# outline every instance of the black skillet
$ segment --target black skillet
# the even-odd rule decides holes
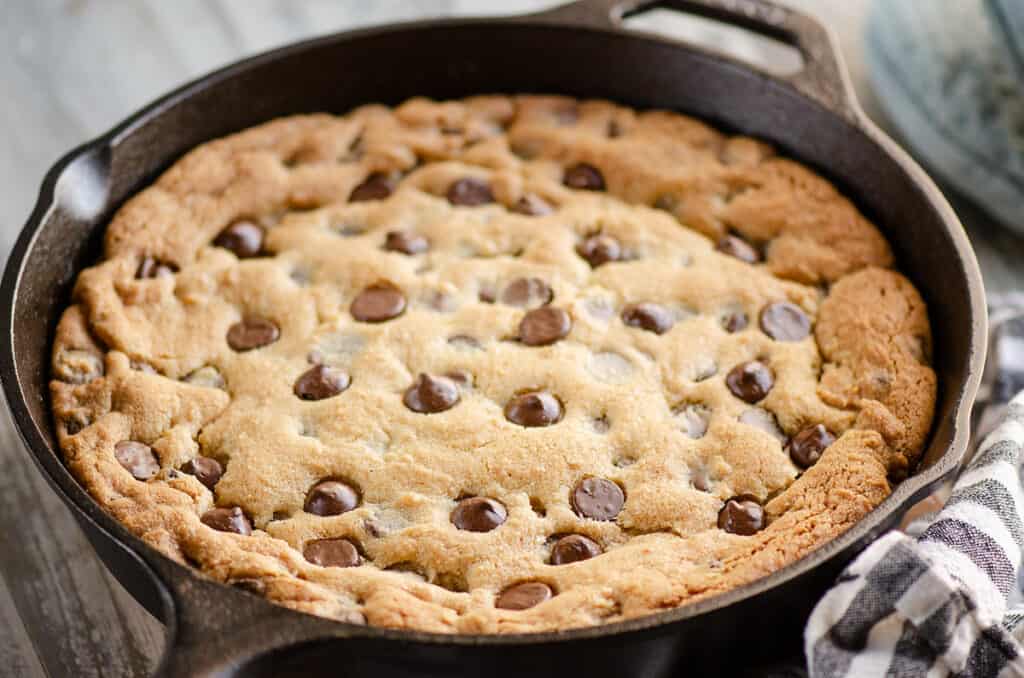
[[[985,352],[986,311],[977,260],[955,215],[925,173],[866,119],[853,98],[832,37],[808,16],[759,0],[585,0],[532,16],[416,22],[348,32],[300,43],[240,62],[191,83],[142,110],[105,135],[69,153],[47,174],[36,206],[10,256],[0,290],[4,343],[0,352],[0,375],[13,418],[32,457],[74,514],[105,563],[131,593],[167,626],[167,651],[158,670],[164,676],[250,676],[328,673],[340,676],[467,676],[560,675],[603,676],[730,675],[734,663],[799,650],[801,627],[810,609],[843,565],[959,465],[967,443],[969,409],[978,385]],[[273,606],[261,598],[205,579],[163,556],[126,531],[93,502],[65,468],[55,442],[48,403],[49,356],[54,326],[78,271],[98,257],[102,229],[115,209],[187,150],[203,142],[278,116],[311,111],[343,112],[365,102],[397,103],[416,94],[442,99],[484,92],[546,92],[611,99],[641,108],[657,107],[684,111],[725,128],[764,138],[834,180],[883,230],[897,252],[901,268],[916,283],[930,307],[939,390],[936,421],[921,467],[878,508],[841,537],[771,576],[709,600],[628,622],[558,633],[512,636],[451,636],[346,625]],[[789,78],[772,77],[753,67],[665,38],[622,30],[619,19],[654,7],[672,8],[740,26],[791,45],[803,55],[804,70]]]

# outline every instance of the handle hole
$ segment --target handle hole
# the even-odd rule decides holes
[[[711,52],[723,55],[751,65],[770,74],[782,77],[794,75],[804,69],[804,60],[798,49],[776,39],[736,26],[711,19],[662,8],[654,8],[622,18],[622,25],[628,29],[657,34],[701,47]]]

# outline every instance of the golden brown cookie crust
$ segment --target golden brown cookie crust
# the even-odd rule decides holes
[[[242,584],[296,610],[375,625],[461,633],[532,632],[590,625],[643,615],[714,595],[768,574],[841,534],[889,495],[889,480],[913,467],[930,428],[936,392],[926,308],[914,287],[892,267],[893,255],[879,232],[826,181],[755,140],[727,136],[684,115],[548,96],[488,96],[441,103],[416,98],[394,109],[367,105],[344,116],[306,115],[279,119],[196,148],[120,209],[107,229],[103,261],[82,272],[58,327],[53,356],[52,404],[60,442],[71,469],[98,502],[148,544],[220,581]],[[540,278],[572,322],[568,334],[542,346],[516,340],[526,308],[504,302],[503,292],[517,278]],[[625,505],[611,522],[580,517],[569,498],[578,481],[591,476],[612,480],[625,490]],[[464,372],[458,403],[441,413],[414,413],[402,399],[419,374],[441,375]],[[558,397],[565,411],[554,425],[529,429],[507,420],[504,407],[518,392],[544,388]],[[449,519],[457,500],[467,496],[493,497],[507,509],[507,521],[489,532],[460,531]],[[349,308],[361,290],[380,283],[398,288],[406,301],[404,313],[385,322],[357,322]],[[795,305],[813,322],[810,335],[796,341],[775,341],[757,326],[760,309],[783,300]],[[750,536],[726,533],[716,523],[725,499],[748,494],[764,505],[768,526]],[[309,488],[331,477],[358,488],[356,509],[326,518],[303,510]],[[755,406],[732,395],[724,377],[736,364],[757,359],[771,367],[775,385]],[[292,389],[313,361],[343,370],[352,378],[347,390],[323,400],[302,400]],[[806,472],[790,460],[783,439],[821,423],[838,438]],[[362,553],[358,567],[320,567],[303,558],[306,543],[335,536],[350,539]],[[265,228],[262,256],[242,259],[211,241],[241,218]],[[254,315],[272,320],[280,338],[255,350],[233,351],[226,338],[232,325]],[[128,439],[152,446],[161,468],[153,478],[138,481],[115,457],[115,445]],[[521,581],[544,581],[556,595],[527,610],[497,609],[495,595]],[[572,564],[549,565],[552,537],[573,533],[593,539],[604,553]],[[238,505],[253,522],[251,537],[214,530],[199,520],[210,507]],[[622,310],[641,301],[663,305],[673,324],[661,334],[622,322]],[[444,196],[466,177],[487,184],[495,202],[474,207],[453,205]],[[594,234],[616,238],[621,259],[593,267],[577,251]],[[350,193],[375,172],[401,178],[387,199],[349,202]],[[199,455],[215,458],[226,468],[213,492],[180,468]],[[562,185],[565,171],[581,163],[598,168],[605,191],[578,190]],[[755,244],[765,261],[752,265],[714,249],[727,233]],[[427,251],[408,254],[384,248],[389,231],[410,231],[427,239]],[[526,195],[554,208],[547,216],[528,216],[511,210]],[[750,325],[728,333],[722,319],[745,312]],[[139,279],[140,266],[165,266],[164,275]]]

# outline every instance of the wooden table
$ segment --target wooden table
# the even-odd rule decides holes
[[[427,15],[515,13],[552,5],[551,1],[421,0],[401,3],[330,0],[211,0],[114,2],[110,0],[7,0],[0,25],[0,124],[4,139],[0,170],[0,252],[7,253],[32,205],[44,171],[61,153],[100,133],[154,97],[217,66],[276,45],[342,29]],[[21,448],[6,414],[0,415],[0,615],[0,674],[16,676],[142,676],[151,670],[162,649],[162,626],[148,615],[104,569],[72,519]],[[990,291],[1024,288],[1024,276],[1017,265],[1024,254],[1024,241],[986,221],[973,207],[958,204],[978,251]],[[866,108],[877,117],[878,108],[866,86],[860,54],[860,36],[868,0],[821,3],[793,0],[793,4],[821,13],[839,32],[848,63]],[[692,34],[715,35],[705,27],[682,27]]]

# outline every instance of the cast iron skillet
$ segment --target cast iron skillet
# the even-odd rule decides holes
[[[328,669],[338,676],[567,675],[664,676],[681,667],[700,675],[705,667],[721,670],[734,660],[799,649],[800,629],[810,609],[844,564],[959,465],[967,443],[969,409],[978,385],[985,352],[986,316],[982,283],[975,257],[953,212],[924,172],[866,119],[854,100],[831,36],[808,17],[761,0],[675,0],[658,4],[636,0],[585,0],[536,15],[486,20],[463,19],[400,24],[327,36],[260,55],[206,76],[157,101],[101,137],[69,153],[47,174],[36,206],[10,256],[0,291],[4,342],[0,354],[0,374],[13,418],[33,458],[71,509],[107,566],[144,606],[167,625],[167,650],[159,670],[162,675],[260,676]],[[833,179],[882,228],[897,252],[901,267],[919,287],[930,307],[939,390],[936,420],[921,468],[853,529],[803,559],[759,581],[708,600],[628,622],[564,632],[513,636],[454,636],[353,626],[297,613],[204,578],[166,558],[127,532],[90,499],[64,466],[53,433],[47,395],[52,332],[78,270],[96,259],[104,226],[118,206],[192,146],[280,115],[317,111],[343,112],[368,101],[393,104],[416,94],[448,99],[483,92],[549,92],[611,99],[642,108],[659,107],[684,111],[726,128],[764,138]],[[802,72],[785,79],[665,38],[623,31],[618,20],[654,6],[673,8],[745,27],[797,47],[805,62]]]

